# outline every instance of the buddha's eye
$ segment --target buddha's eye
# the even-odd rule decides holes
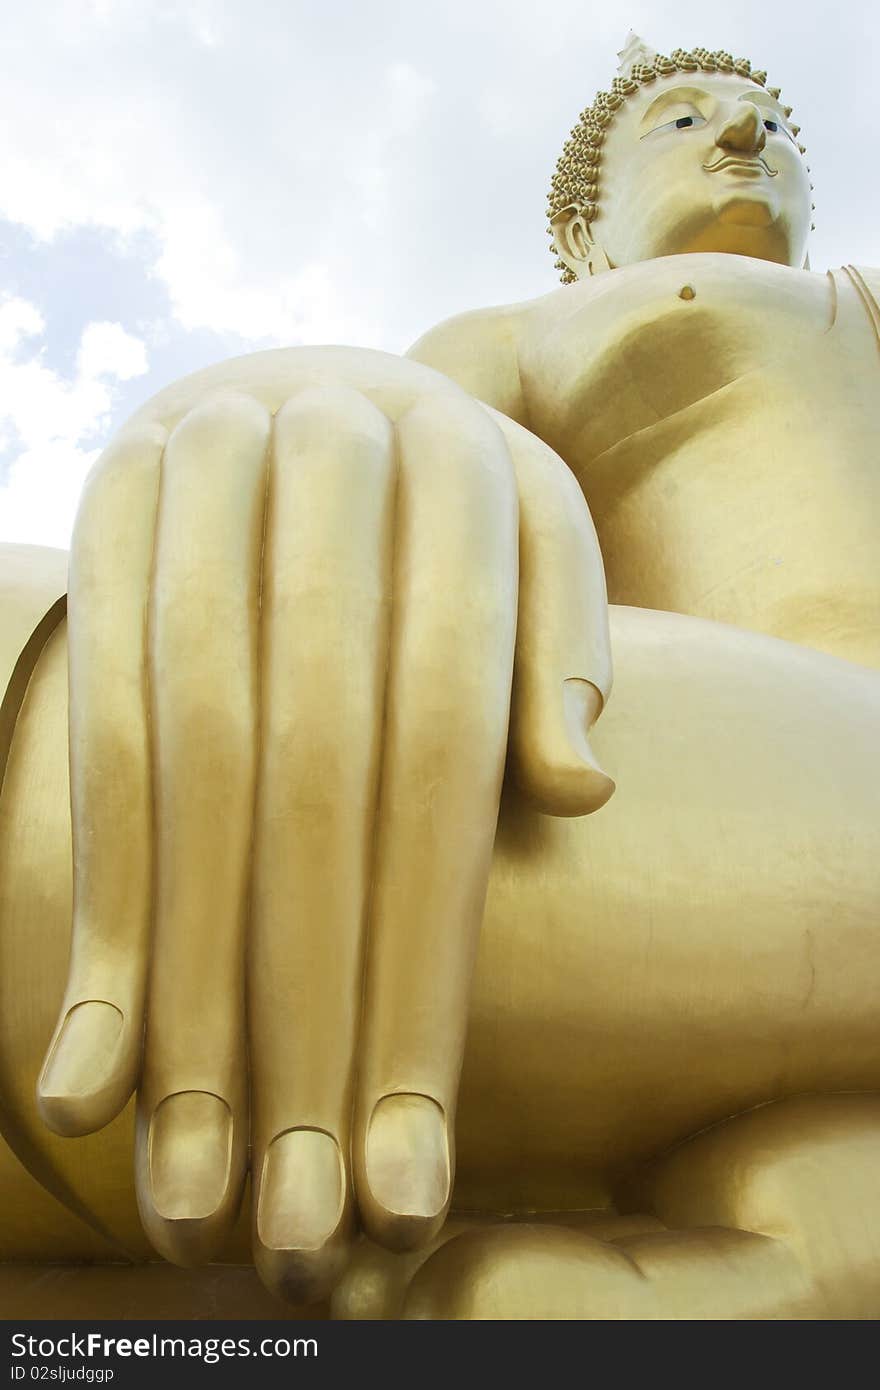
[[[764,122],[765,128],[771,132],[776,133],[780,128],[777,122],[771,119],[765,119]]]
[[[656,135],[666,132],[673,132],[693,129],[706,125],[706,120],[702,115],[696,112],[691,112],[657,126],[647,134]]]

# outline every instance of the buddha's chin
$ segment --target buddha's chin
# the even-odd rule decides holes
[[[768,228],[775,222],[776,211],[765,193],[753,193],[749,189],[719,199],[716,208],[716,214],[719,222],[723,227]]]
[[[790,265],[791,231],[785,219],[778,216],[778,209],[766,194],[755,196],[746,190],[742,195],[734,194],[718,200],[712,211],[712,215],[699,227],[690,228],[687,249],[693,251],[728,253]]]

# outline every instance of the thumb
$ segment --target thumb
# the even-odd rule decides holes
[[[559,456],[527,431],[506,421],[505,431],[516,471],[520,503],[520,586],[510,730],[510,753],[513,775],[530,800],[547,815],[578,816],[599,809],[611,797],[616,785],[598,763],[590,745],[589,730],[602,711],[610,689],[612,676],[606,588],[600,549],[590,514],[576,480]]]

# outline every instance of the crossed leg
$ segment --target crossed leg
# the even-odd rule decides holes
[[[617,1320],[870,1319],[880,1316],[880,1203],[876,1183],[880,1158],[880,1094],[803,1096],[761,1107],[696,1136],[652,1165],[627,1192],[622,1206],[638,1206],[649,1215],[573,1215],[538,1224],[513,1221],[451,1225],[446,1242],[418,1266],[388,1268],[366,1250],[337,1292],[333,1309],[339,1317],[401,1316],[419,1319],[558,1319]]]

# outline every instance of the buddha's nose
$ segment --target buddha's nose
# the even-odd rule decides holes
[[[762,151],[766,142],[766,132],[762,113],[755,104],[746,101],[736,103],[736,109],[724,123],[716,136],[716,144],[723,149],[731,149],[750,154],[756,154]]]

